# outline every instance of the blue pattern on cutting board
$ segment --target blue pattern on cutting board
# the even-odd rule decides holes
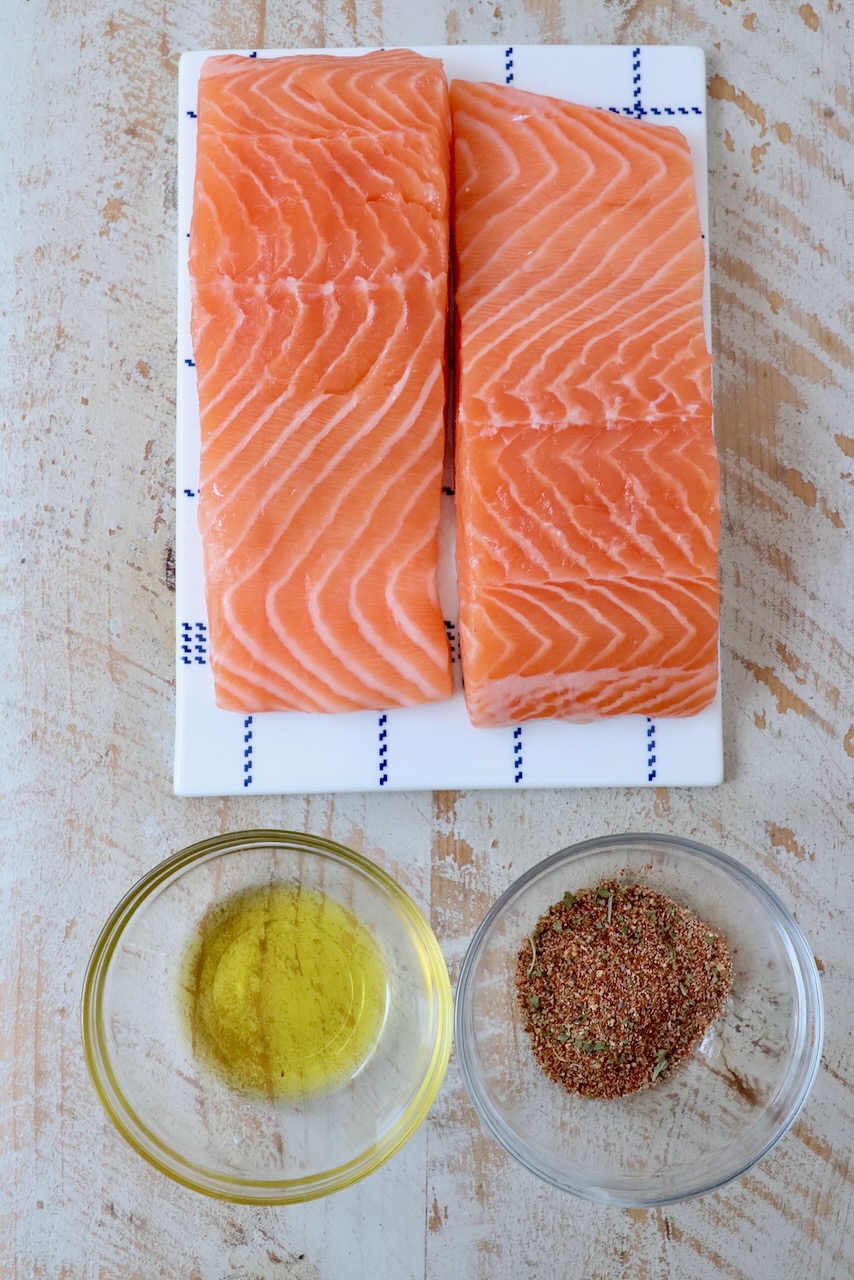
[[[636,115],[641,119],[644,113],[641,98],[641,73],[640,48],[633,48],[632,53],[633,95],[634,106]]]
[[[653,782],[656,778],[656,749],[655,726],[653,720],[647,716],[647,728],[646,732],[647,744],[647,760],[648,782]]]
[[[703,115],[703,108],[696,106],[673,106],[644,108],[642,98],[643,86],[642,82],[641,47],[634,47],[632,51],[632,106],[610,106],[606,109],[611,113],[632,116],[639,120],[649,115],[657,117],[666,116],[676,116]]]
[[[383,787],[388,781],[388,715],[384,713],[380,715],[378,722],[379,738],[379,786]]]
[[[513,48],[512,46],[505,49],[505,82],[508,86],[513,83],[514,77],[513,68],[514,64],[513,57]]]
[[[673,108],[669,107],[659,108],[650,108],[650,113],[657,116],[666,115],[672,116],[677,114],[684,115],[694,114],[697,115],[702,115],[703,113],[701,108],[694,106],[690,108],[682,107]]]
[[[444,618],[444,624],[449,645],[452,662],[457,662],[459,657],[459,645],[456,627],[453,621]]]
[[[253,752],[253,715],[248,715],[244,721],[244,746],[243,785],[245,789],[250,786],[252,782]]]
[[[193,665],[193,661],[199,665],[207,665],[207,625],[203,622],[197,622],[193,623],[185,621],[181,625],[181,661],[186,665]]]
[[[522,730],[521,726],[517,726],[513,731],[514,769],[514,783],[519,784],[523,778],[523,767]]]

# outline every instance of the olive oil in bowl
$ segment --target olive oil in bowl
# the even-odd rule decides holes
[[[186,951],[181,968],[180,993],[182,1012],[198,1060],[239,1091],[276,1098],[302,1097],[334,1088],[354,1076],[371,1055],[379,1038],[387,1010],[387,974],[381,950],[370,932],[345,906],[320,891],[284,882],[246,889],[219,903],[208,913]]]

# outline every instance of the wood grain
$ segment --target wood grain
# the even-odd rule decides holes
[[[0,51],[0,218],[5,229],[0,276],[2,561],[3,819],[0,899],[0,1277],[63,1279],[179,1277],[198,1280],[551,1277],[843,1280],[854,1273],[854,990],[851,955],[854,912],[854,681],[850,530],[854,521],[852,163],[851,9],[839,0],[796,6],[777,0],[610,0],[489,0],[466,6],[393,0],[157,0],[54,0],[9,6]],[[176,67],[182,49],[252,44],[270,47],[447,42],[677,42],[703,45],[709,64],[710,189],[717,431],[723,467],[723,657],[727,782],[715,791],[549,792],[177,800],[172,794]],[[171,1185],[124,1146],[101,1111],[84,1071],[78,1028],[79,989],[89,952],[109,908],[152,862],[201,835],[260,824],[327,832],[392,868],[429,913],[455,978],[472,931],[490,902],[518,873],[555,848],[609,830],[681,832],[719,846],[765,877],[795,912],[819,958],[828,1016],[822,1071],[804,1113],[779,1147],[739,1182],[701,1200],[659,1211],[619,1211],[586,1205],[542,1185],[508,1159],[479,1126],[453,1063],[439,1101],[418,1136],[383,1170],[343,1195],[285,1212],[216,1204]]]

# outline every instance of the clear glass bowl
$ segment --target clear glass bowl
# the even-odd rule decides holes
[[[823,1002],[814,958],[802,932],[781,902],[758,878],[728,856],[691,841],[666,836],[629,834],[591,840],[556,853],[518,879],[492,907],[474,936],[464,961],[456,996],[456,1052],[468,1093],[484,1124],[512,1156],[547,1182],[587,1199],[623,1206],[659,1206],[712,1191],[747,1171],[781,1139],[803,1106],[819,1066],[823,1033]],[[544,1075],[533,1055],[514,990],[516,955],[541,914],[563,896],[623,873],[626,881],[644,884],[689,907],[727,939],[734,963],[733,989],[724,1014],[691,1057],[649,1089],[611,1101],[591,1100],[572,1095]]]
[[[394,880],[366,858],[328,840],[299,833],[259,830],[214,837],[182,850],[150,871],[116,907],[97,941],[86,974],[82,1004],[83,1038],[88,1067],[101,1101],[122,1135],[150,1163],[188,1188],[225,1200],[257,1204],[300,1202],[344,1188],[376,1169],[407,1141],[429,1111],[445,1075],[452,1039],[452,997],[447,969],[435,937],[420,911]],[[236,893],[273,883],[316,890],[338,901],[369,931],[382,953],[386,977],[383,1021],[373,1051],[351,1076],[325,1092],[286,1100],[255,1096],[232,1087],[195,1057],[179,1000],[182,960],[208,909]]]

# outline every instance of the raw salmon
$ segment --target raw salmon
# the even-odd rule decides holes
[[[458,383],[456,426],[457,566],[460,594],[460,640],[466,701],[473,724],[487,726],[544,717],[582,720],[617,714],[691,716],[712,701],[717,687],[719,474],[712,428],[711,363],[702,323],[704,257],[689,147],[680,132],[504,87],[453,82],[451,100],[455,143]]]
[[[189,255],[193,336],[201,422],[200,525],[203,543],[211,659],[218,706],[246,712],[286,709],[332,712],[411,705],[451,696],[450,653],[436,588],[443,453],[449,220],[450,115],[442,64],[406,51],[350,57],[314,56],[260,59],[226,55],[205,60],[199,83],[197,160]]]

